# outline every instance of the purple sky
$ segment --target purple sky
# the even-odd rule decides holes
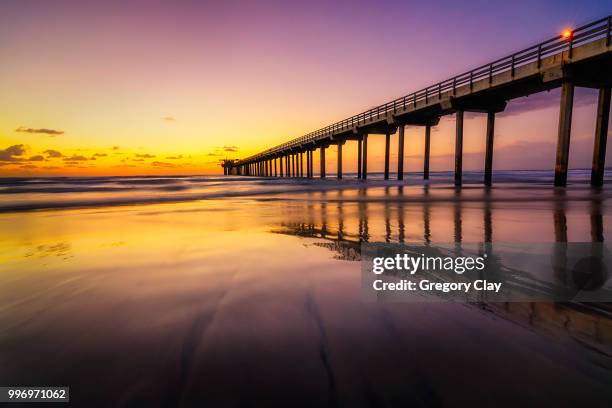
[[[459,1],[296,2],[100,1],[4,1],[0,7],[0,111],[0,150],[22,143],[33,156],[51,148],[66,154],[99,153],[97,162],[81,172],[118,169],[119,161],[101,157],[111,146],[120,146],[126,155],[135,154],[191,157],[173,168],[178,171],[215,171],[218,158],[224,153],[242,157],[287,140],[556,35],[562,30],[612,13],[612,6],[606,1]],[[553,167],[559,93],[534,98],[527,113],[516,114],[527,102],[515,100],[498,122],[495,167],[500,168]],[[589,166],[594,120],[593,91],[578,91],[570,164],[576,167]],[[452,118],[448,117],[433,134],[432,167],[439,170],[452,168]],[[480,115],[466,122],[466,168],[482,168],[481,152],[484,145],[484,121]],[[409,129],[407,168],[420,168],[421,129]],[[16,131],[19,127],[62,130],[63,134],[51,137]],[[36,163],[26,168],[3,166],[14,174],[45,171]],[[379,157],[382,141],[372,140],[373,158]],[[146,161],[129,171],[145,172]],[[516,150],[531,152],[516,158]],[[373,171],[382,163],[373,162]]]

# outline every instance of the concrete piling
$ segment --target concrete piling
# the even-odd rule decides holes
[[[559,118],[557,146],[554,185],[557,186],[566,186],[567,180],[569,153],[571,130],[574,90],[574,83],[570,80],[564,80],[561,89],[561,94]]]

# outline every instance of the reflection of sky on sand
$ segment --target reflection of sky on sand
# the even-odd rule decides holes
[[[579,199],[571,191],[566,202],[512,200],[512,192],[492,192],[492,200],[413,200],[416,186],[405,201],[398,200],[396,187],[381,189],[301,193],[284,199],[231,199],[152,205],[0,214],[0,369],[0,384],[69,384],[75,402],[98,398],[98,405],[180,401],[186,405],[194,401],[239,404],[256,398],[262,405],[296,400],[304,404],[387,405],[483,404],[494,399],[507,406],[533,401],[577,405],[610,399],[610,359],[596,348],[584,347],[571,335],[561,336],[543,321],[560,321],[571,313],[544,305],[502,305],[498,311],[457,304],[374,304],[362,302],[359,264],[340,259],[324,244],[369,241],[409,242],[492,241],[546,242],[553,240],[587,241],[604,235],[610,222],[608,204]],[[509,315],[531,318],[533,325],[510,323],[502,313],[505,306]],[[573,314],[571,322],[593,326],[595,319]],[[484,190],[467,190],[466,195],[484,195]]]

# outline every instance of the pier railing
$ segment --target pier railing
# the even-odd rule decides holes
[[[495,75],[505,72],[513,74],[515,69],[520,66],[535,62],[539,65],[542,58],[562,52],[567,51],[571,59],[572,48],[578,45],[606,38],[606,45],[610,44],[612,33],[612,15],[569,31],[530,47],[440,82],[373,108],[269,149],[239,161],[240,162],[249,162],[276,154],[276,153],[316,141],[330,136],[337,132],[350,129],[372,120],[379,119],[390,113],[394,113],[412,106],[416,107],[417,103],[423,101],[427,102],[430,98],[440,98],[443,92],[454,92],[459,87],[466,85],[472,86],[474,82],[488,78],[490,82]]]

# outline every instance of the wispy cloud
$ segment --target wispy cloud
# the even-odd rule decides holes
[[[32,128],[21,126],[14,131],[21,133],[41,134],[45,134],[53,137],[59,135],[61,135],[65,133],[64,131],[46,128]]]
[[[29,158],[28,161],[43,161],[45,160],[44,156],[40,155],[34,155]]]
[[[71,156],[65,156],[63,160],[67,162],[71,162],[86,161],[88,160],[88,158],[82,155],[73,155]]]
[[[105,153],[95,153],[94,152],[93,157],[105,157],[108,155]]]
[[[138,158],[153,158],[157,157],[155,155],[147,154],[135,154],[135,157]]]
[[[163,162],[157,161],[155,161],[151,163],[152,166],[157,167],[163,167],[168,168],[181,167],[173,163]]]
[[[47,155],[48,158],[59,158],[63,156],[63,155],[60,151],[49,149],[47,151],[46,149],[43,153]]]
[[[15,162],[22,161],[25,159],[18,157],[23,155],[27,152],[27,147],[22,144],[14,145],[7,148],[3,150],[0,150],[0,161],[11,162]]]
[[[165,122],[176,122],[176,118],[172,116],[166,116],[161,119]]]
[[[557,89],[550,92],[543,92],[525,97],[515,99],[509,102],[506,110],[498,114],[499,117],[508,117],[517,115],[525,112],[544,109],[559,106],[560,91]],[[595,105],[597,102],[597,94],[587,89],[577,88],[575,93],[574,102],[574,108],[584,106]]]
[[[223,146],[223,150],[226,152],[236,152],[238,151],[238,147],[236,146]]]

